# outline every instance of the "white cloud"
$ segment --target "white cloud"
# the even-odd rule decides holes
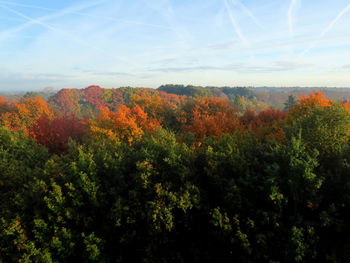
[[[312,42],[309,46],[309,47],[304,50],[301,55],[305,55],[318,45],[321,40],[325,37],[327,33],[329,33],[340,19],[349,12],[350,8],[350,4],[348,4],[345,8],[341,10],[338,14],[324,29],[320,34],[317,39]]]
[[[290,5],[288,9],[287,17],[288,19],[288,27],[290,35],[293,36],[294,34],[294,11],[297,4],[299,0],[291,0]]]

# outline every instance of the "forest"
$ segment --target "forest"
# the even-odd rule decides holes
[[[93,86],[82,89],[63,89],[47,96],[37,92],[29,92],[22,96],[2,96],[0,100],[0,262],[260,262],[350,262],[350,103],[342,96],[334,97],[316,90],[305,94],[226,87],[201,87],[177,85],[164,85],[157,89],[135,88],[128,87],[109,89]]]

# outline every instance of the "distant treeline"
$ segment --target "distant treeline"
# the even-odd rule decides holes
[[[254,98],[273,107],[282,108],[284,103],[290,95],[296,98],[300,96],[309,94],[311,92],[320,91],[324,93],[327,98],[340,101],[346,100],[350,100],[350,88],[335,88],[313,87],[214,87],[208,86],[204,87],[198,86],[190,86],[168,84],[159,87],[158,90],[173,94],[191,96],[213,96],[221,98],[227,98],[233,100],[238,96],[243,96],[251,101]]]
[[[224,87],[206,86],[180,85],[168,84],[160,86],[157,90],[172,94],[188,96],[211,96],[233,100],[243,97],[248,100],[254,103],[261,103],[261,105],[256,107],[262,109],[269,106],[280,109],[284,109],[284,104],[290,95],[297,99],[300,96],[309,94],[311,92],[322,91],[325,95],[328,98],[339,101],[350,100],[350,88],[340,88],[318,87],[230,87],[226,86]],[[0,95],[12,99],[20,99],[24,97],[34,97],[39,96],[48,99],[56,93],[53,88],[46,88],[42,91],[32,92],[23,92],[15,93],[17,92],[0,93]],[[128,89],[132,87],[123,87],[121,89]],[[140,88],[132,88],[136,90]]]

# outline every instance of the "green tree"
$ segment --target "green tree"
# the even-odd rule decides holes
[[[345,108],[335,102],[330,106],[324,106],[326,107],[315,105],[305,108],[302,113],[298,111],[290,113],[289,119],[286,126],[286,132],[289,137],[298,136],[299,132],[301,132],[301,139],[307,144],[309,149],[316,148],[319,152],[321,157],[330,157],[341,154],[344,149],[346,149],[349,139],[350,117]]]
[[[295,97],[296,96],[290,95],[289,95],[287,100],[284,104],[284,111],[287,111],[288,110],[297,103],[297,101]]]

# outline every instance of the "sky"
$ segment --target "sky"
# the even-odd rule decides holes
[[[344,0],[142,0],[92,0],[86,1],[64,0],[57,1],[47,0],[0,0],[0,92],[18,90],[39,90],[46,87],[61,88],[83,88],[90,85],[99,85],[105,88],[125,86],[150,87],[155,88],[163,84],[180,84],[228,86],[313,86],[350,87],[350,0]]]

